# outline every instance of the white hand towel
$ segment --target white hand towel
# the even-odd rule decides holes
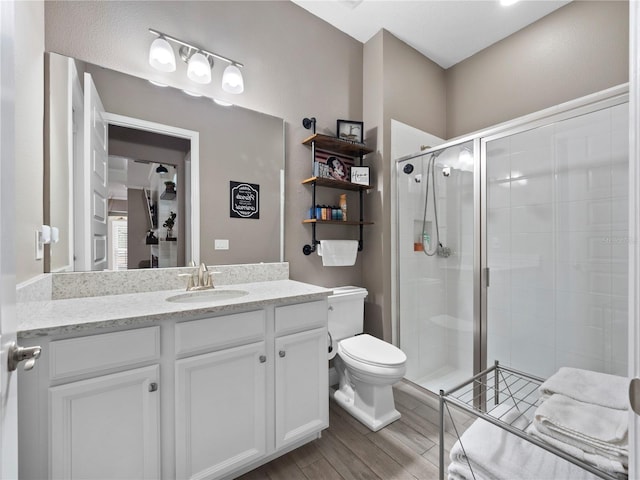
[[[597,453],[601,450],[608,451],[618,455],[628,455],[628,411],[604,407],[578,401],[560,394],[555,394],[540,404],[535,413],[535,422],[548,430],[550,435],[560,440],[574,445],[587,451]]]
[[[462,436],[461,440],[472,467],[476,479],[534,480],[549,479],[594,480],[598,477],[577,466],[570,463],[498,427],[479,419],[470,426]],[[466,465],[466,458],[460,442],[456,442],[451,451],[450,455],[452,462],[459,464]],[[464,469],[454,466],[452,479],[466,478]],[[510,420],[505,417],[506,422]]]
[[[358,248],[358,240],[321,240],[320,245],[317,249],[318,255],[322,256],[323,266],[351,266],[355,264],[357,258]]]
[[[532,424],[527,428],[526,433],[539,439],[578,459],[582,460],[606,472],[613,473],[627,473],[628,460],[622,457],[606,456],[587,452],[573,445],[561,441],[544,433],[538,424]]]
[[[542,384],[539,388],[541,395],[550,395],[558,393],[579,401],[621,410],[626,410],[628,406],[628,390],[629,382],[628,378],[569,367],[561,367],[558,371]]]

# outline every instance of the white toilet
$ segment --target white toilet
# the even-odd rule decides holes
[[[397,347],[367,334],[358,335],[363,332],[364,300],[368,292],[364,288],[348,286],[333,288],[333,294],[328,297],[329,309],[328,327],[331,338],[329,358],[334,358],[334,364],[339,380],[339,390],[329,389],[337,403],[370,429],[376,431],[400,418],[400,413],[395,409],[392,385],[402,379],[406,370],[406,355]]]

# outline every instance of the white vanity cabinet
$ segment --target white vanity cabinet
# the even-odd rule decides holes
[[[180,479],[219,478],[253,462],[264,456],[266,452],[266,400],[267,396],[266,381],[267,362],[265,337],[266,319],[264,310],[191,321],[176,324],[176,353],[183,355],[203,350],[218,349],[210,353],[200,354],[177,360],[175,365],[176,397],[175,411],[176,439],[176,477]]]
[[[56,440],[51,443],[51,479],[92,479],[96,478],[125,479],[158,479],[160,470],[160,438],[159,395],[154,387],[158,381],[159,369],[158,365],[103,376],[50,388],[50,414],[51,438]]]
[[[312,433],[328,427],[328,370],[327,307],[325,302],[316,302],[311,304],[303,304],[280,307],[276,307],[275,326],[276,332],[274,357],[276,362],[275,375],[275,404],[276,408],[275,429],[275,449],[284,448]]]
[[[153,327],[79,337],[48,342],[37,339],[43,345],[43,357],[37,365],[38,377],[30,376],[34,371],[20,378],[22,399],[26,395],[36,397],[29,400],[35,411],[29,412],[20,411],[20,478],[91,479],[157,479],[160,475],[160,399],[158,390],[160,349],[160,327]]]
[[[249,311],[223,312],[209,315],[169,317],[134,328],[127,321],[109,331],[99,329],[22,339],[22,345],[42,345],[42,356],[33,371],[22,374],[19,382],[20,478],[24,480],[52,478],[79,479],[231,479],[317,437],[328,423],[327,300],[323,299],[294,304],[264,304]]]

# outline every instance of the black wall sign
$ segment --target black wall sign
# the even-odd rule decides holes
[[[235,218],[244,218],[259,219],[259,185],[253,184],[230,181],[230,217]]]

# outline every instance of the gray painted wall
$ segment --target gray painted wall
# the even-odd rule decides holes
[[[363,285],[369,292],[366,307],[365,327],[369,332],[387,340],[391,340],[392,276],[391,236],[396,234],[391,225],[391,211],[392,205],[391,190],[393,160],[390,155],[391,131],[391,120],[394,119],[439,136],[444,136],[446,115],[445,104],[446,93],[445,74],[443,69],[386,31],[382,31],[365,44],[364,61],[365,77],[364,90],[364,118],[369,146],[377,151],[369,156],[368,161],[374,171],[376,189],[366,196],[366,218],[376,223],[366,229],[363,274]]]
[[[364,45],[364,118],[369,145],[377,151],[368,158],[375,171],[376,190],[367,197],[366,217],[376,224],[367,228],[362,283],[369,291],[366,307],[365,328],[388,341],[391,341],[391,316],[393,305],[391,286],[392,268],[391,235],[396,235],[390,220],[391,196],[390,119],[394,119],[444,138],[451,138],[620,84],[628,81],[628,2],[606,1],[574,1],[530,26],[445,71],[387,32],[380,32]]]
[[[627,1],[575,1],[447,70],[447,138],[452,138],[614,86],[628,82],[629,5]]]
[[[289,262],[292,279],[328,286],[361,283],[361,260],[353,267],[324,268],[318,255],[304,256],[301,249],[311,238],[310,226],[301,224],[311,202],[311,190],[299,182],[311,175],[309,149],[299,143],[310,134],[301,125],[302,117],[313,116],[317,117],[319,131],[334,130],[336,118],[360,120],[362,113],[362,44],[332,27],[290,2],[275,1],[219,2],[45,2],[46,23],[45,36],[46,49],[137,76],[156,79],[177,87],[186,88],[283,118],[286,122],[286,208],[285,259]],[[187,80],[184,65],[172,74],[162,74],[152,69],[147,62],[149,44],[155,38],[147,32],[150,27],[203,46],[244,63],[245,92],[238,96],[227,94],[219,86],[224,62],[218,62],[214,68],[212,84],[200,87]],[[328,227],[327,235],[353,234],[342,227]]]
[[[16,119],[15,123],[16,183],[16,281],[21,282],[43,273],[43,260],[35,260],[35,231],[43,222],[43,134],[44,112],[44,13],[42,4],[38,2],[15,2],[15,72],[16,76],[15,104]]]

